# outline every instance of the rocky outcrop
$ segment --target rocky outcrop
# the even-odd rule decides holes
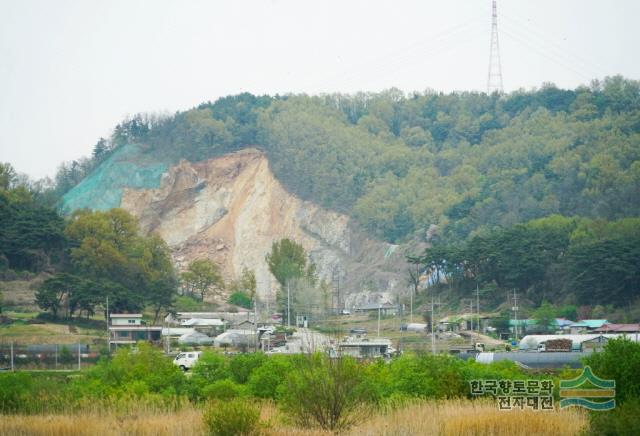
[[[357,302],[377,300],[379,292],[385,300],[395,300],[394,291],[407,286],[403,281],[404,258],[392,245],[372,240],[362,234],[347,216],[327,210],[289,194],[272,175],[266,156],[258,150],[248,149],[198,163],[182,161],[167,170],[160,179],[160,186],[155,189],[124,188],[120,206],[137,216],[144,231],[158,233],[172,249],[175,262],[182,268],[195,258],[209,258],[220,264],[227,279],[236,278],[245,266],[256,272],[259,295],[263,298],[273,298],[277,284],[269,272],[264,256],[270,251],[273,242],[283,238],[291,238],[302,244],[317,268],[320,277],[330,283],[335,290],[334,304],[352,306]],[[336,301],[340,292],[340,304]]]

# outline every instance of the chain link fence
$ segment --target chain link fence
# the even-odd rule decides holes
[[[82,344],[78,343],[72,344],[22,344],[18,342],[0,342],[0,370],[76,370],[96,363],[100,357],[108,353],[107,344]]]

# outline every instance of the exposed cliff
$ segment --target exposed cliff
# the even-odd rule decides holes
[[[244,266],[256,271],[259,293],[262,297],[273,296],[277,286],[264,260],[273,242],[282,238],[291,238],[302,244],[318,268],[319,276],[340,289],[341,300],[350,306],[362,300],[377,301],[377,293],[386,294],[384,299],[393,300],[393,290],[405,287],[403,274],[404,258],[395,250],[396,246],[371,240],[358,230],[347,216],[326,210],[289,194],[274,177],[265,154],[254,149],[247,149],[218,158],[196,163],[182,161],[166,168],[162,175],[147,183],[129,183],[129,175],[135,181],[140,178],[140,168],[124,155],[110,161],[94,175],[95,180],[87,179],[67,195],[64,207],[68,210],[80,207],[101,208],[119,206],[137,215],[145,232],[158,232],[171,247],[176,264],[182,269],[192,259],[207,257],[220,264],[227,279],[238,276]],[[117,193],[108,197],[109,204],[104,206],[104,194],[112,191]]]

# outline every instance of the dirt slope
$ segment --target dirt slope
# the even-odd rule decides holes
[[[282,238],[291,238],[302,244],[318,268],[320,277],[337,286],[339,276],[341,301],[350,307],[363,301],[377,301],[377,294],[382,293],[387,300],[393,301],[395,292],[406,287],[404,280],[405,265],[402,253],[392,245],[371,240],[358,230],[347,216],[323,209],[309,202],[303,201],[288,193],[273,176],[266,156],[258,150],[247,149],[218,158],[196,163],[182,161],[164,172],[158,189],[124,189],[120,206],[138,216],[144,230],[158,232],[172,248],[175,262],[182,268],[192,259],[208,257],[222,265],[226,279],[237,277],[245,266],[256,271],[259,295],[263,298],[273,296],[277,286],[266,265],[265,256],[270,250],[273,242]]]

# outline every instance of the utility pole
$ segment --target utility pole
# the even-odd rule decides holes
[[[410,323],[414,322],[413,321],[413,300],[414,288],[415,287],[411,286],[410,295]]]
[[[254,295],[254,322],[255,348],[255,352],[257,352],[258,348],[258,332],[257,321],[258,323],[257,314],[257,292],[255,292]]]
[[[287,282],[287,324],[289,329],[291,327],[290,320],[290,284],[288,279]]]
[[[439,298],[437,304],[434,300],[434,296],[432,293],[431,298],[431,342],[432,354],[436,355],[435,327],[434,329],[435,311],[435,306],[439,306],[441,304]]]
[[[77,354],[78,352],[78,371],[82,370],[81,369],[81,345],[82,344],[78,343]]]
[[[492,5],[492,24],[491,33],[490,52],[489,67],[487,87],[487,93],[490,94],[497,92],[502,95],[503,91],[503,85],[499,47],[497,23],[497,9],[496,0],[493,0]]]
[[[476,291],[476,303],[477,317],[478,333],[481,333],[480,319],[480,315],[479,296],[479,286],[477,282]]]
[[[515,340],[517,343],[518,337],[518,318],[517,314],[518,310],[517,299],[517,294],[515,288],[513,291],[513,300],[514,304],[512,308],[512,309],[514,313],[514,334]]]
[[[380,335],[380,329],[381,311],[381,304],[379,301],[378,313],[377,330],[377,336],[379,339]]]
[[[106,299],[106,321],[107,335],[108,351],[110,355],[110,340],[109,321],[109,297],[107,294]]]

